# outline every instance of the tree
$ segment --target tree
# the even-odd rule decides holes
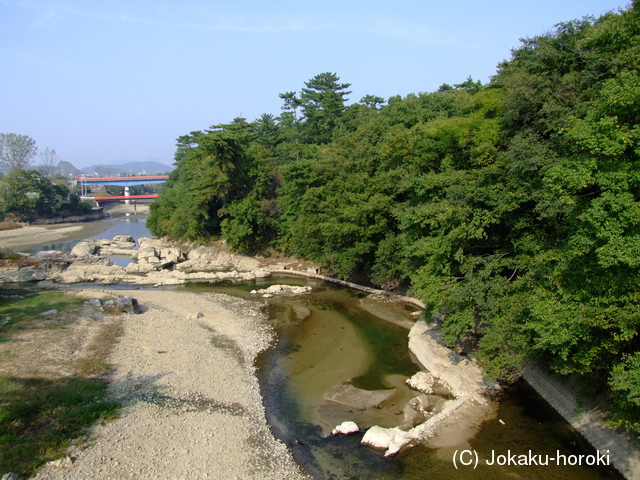
[[[40,155],[41,162],[39,166],[39,170],[43,173],[44,176],[50,179],[54,176],[55,172],[57,166],[60,161],[60,157],[55,150],[52,150],[47,147]]]
[[[385,100],[381,97],[369,94],[367,94],[361,98],[360,103],[365,105],[378,111],[385,102]]]
[[[454,84],[455,89],[468,89],[470,92],[475,93],[479,91],[482,85],[481,81],[474,82],[471,76],[469,76],[466,81],[459,84]],[[445,91],[448,89],[440,90],[444,87],[442,85],[438,91]]]
[[[191,149],[195,148],[198,144],[198,140],[204,133],[200,131],[193,131],[189,134],[178,137],[176,145],[177,149],[174,156],[175,161],[175,165],[178,165],[182,159]]]
[[[259,118],[254,121],[254,130],[257,135],[257,141],[264,146],[270,148],[274,147],[282,141],[281,129],[275,119],[274,115],[265,113]]]
[[[317,143],[329,143],[334,129],[345,110],[345,96],[352,92],[345,90],[352,84],[344,83],[338,83],[340,79],[336,74],[326,72],[317,75],[305,83],[306,87],[302,89],[301,98],[305,122],[304,129],[307,139]]]
[[[0,194],[3,201],[4,214],[16,214],[19,218],[28,219],[33,217],[50,215],[59,210],[69,194],[69,190],[65,187],[53,184],[36,170],[16,170],[5,177],[5,185]]]
[[[278,95],[284,101],[284,105],[281,107],[282,113],[277,119],[280,127],[282,127],[282,136],[284,143],[280,148],[283,157],[285,162],[294,158],[298,162],[300,158],[300,122],[298,116],[298,109],[302,104],[300,99],[296,96],[296,92],[286,92]]]
[[[278,95],[284,101],[284,105],[280,108],[288,115],[282,114],[281,120],[286,126],[290,126],[297,123],[298,119],[297,113],[297,109],[302,105],[302,101],[296,97],[296,92],[286,92]]]
[[[17,170],[25,169],[30,165],[31,159],[37,154],[37,148],[35,140],[26,135],[20,135],[13,133],[1,134],[0,135],[0,160],[5,163],[8,168],[9,172],[13,172]]]
[[[191,240],[219,235],[220,231],[220,223],[230,202],[247,194],[246,165],[246,148],[250,135],[246,131],[249,125],[242,119],[237,119],[231,124],[215,126],[195,138],[187,139],[179,137],[178,149],[184,149],[186,144],[190,146],[175,156],[179,159],[176,169],[172,171],[166,184],[159,197],[150,207],[151,211],[147,224],[153,234]]]

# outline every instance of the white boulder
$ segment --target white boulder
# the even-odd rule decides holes
[[[429,373],[424,371],[420,371],[412,376],[412,377],[406,380],[406,384],[411,388],[418,391],[428,394],[433,394],[433,389],[435,381],[434,377]]]
[[[339,435],[348,435],[359,432],[359,427],[355,422],[351,421],[346,421],[335,427],[330,434],[334,436]]]

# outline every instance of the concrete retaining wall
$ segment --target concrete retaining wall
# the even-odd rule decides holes
[[[630,480],[640,480],[640,441],[628,432],[611,430],[604,425],[604,416],[597,408],[587,409],[581,409],[575,399],[571,388],[559,379],[551,376],[535,366],[528,366],[523,375],[525,380],[559,413],[602,454],[609,454],[612,466]]]

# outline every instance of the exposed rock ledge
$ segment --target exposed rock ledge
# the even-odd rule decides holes
[[[195,282],[248,281],[269,277],[271,273],[264,264],[252,258],[230,253],[215,247],[202,247],[183,249],[162,240],[142,238],[138,241],[138,250],[133,250],[136,244],[130,236],[117,236],[112,240],[90,240],[79,242],[69,255],[56,251],[39,252],[33,256],[24,254],[21,262],[8,262],[0,263],[0,283],[10,283],[40,281],[47,280],[64,284],[87,282],[106,284],[126,283],[140,285],[174,285]],[[131,257],[133,261],[125,268],[118,266],[107,257],[116,255]]]
[[[447,393],[454,398],[445,402],[439,410],[424,422],[410,429],[405,429],[401,427],[385,428],[374,426],[365,433],[361,443],[372,447],[385,450],[385,456],[392,456],[406,449],[417,445],[437,435],[440,429],[458,429],[458,435],[451,439],[453,445],[462,443],[472,436],[477,426],[494,412],[495,407],[488,397],[500,388],[497,384],[487,381],[483,376],[482,371],[475,361],[456,354],[440,344],[441,335],[436,325],[427,325],[424,320],[418,320],[409,333],[409,348],[424,371],[420,372],[406,382],[411,387],[426,394],[439,393]],[[449,446],[440,441],[437,446]],[[462,417],[465,427],[459,423]]]

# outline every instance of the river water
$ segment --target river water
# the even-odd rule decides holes
[[[92,237],[94,239],[111,239],[117,235],[130,235],[136,240],[143,237],[153,237],[146,226],[147,214],[133,215],[126,214],[121,216],[113,217],[103,231]],[[36,247],[28,251],[28,253],[34,253],[41,251],[56,250],[70,253],[73,248],[80,240],[74,240],[49,244]],[[122,267],[126,267],[131,261],[129,257],[110,257],[113,262]]]
[[[296,297],[270,298],[264,308],[278,333],[277,344],[259,359],[259,374],[269,423],[275,435],[290,447],[296,459],[314,478],[375,480],[398,479],[416,480],[421,479],[574,479],[585,480],[621,477],[611,469],[564,465],[532,466],[480,464],[477,468],[455,469],[452,459],[455,451],[465,449],[477,451],[480,459],[491,460],[492,456],[512,454],[557,455],[594,455],[594,450],[555,411],[524,382],[509,388],[500,401],[496,418],[487,420],[471,441],[453,448],[435,448],[417,447],[395,458],[385,459],[382,452],[360,445],[363,434],[333,437],[327,435],[334,426],[345,420],[355,420],[362,430],[374,424],[391,427],[402,423],[402,407],[407,400],[418,393],[403,386],[404,380],[419,370],[410,357],[407,346],[408,330],[388,321],[394,314],[388,304],[369,299],[363,293],[324,282],[290,277],[263,281],[256,285],[209,286],[193,285],[190,290],[211,290],[252,298],[248,291],[278,283],[313,286],[313,293]],[[366,409],[352,409],[324,399],[328,390],[344,381],[366,390],[397,388],[396,394],[380,406]],[[302,321],[297,314],[302,306],[311,314]],[[409,318],[408,309],[394,311],[398,317]],[[372,312],[382,312],[384,320]]]
[[[428,479],[502,480],[513,479],[621,479],[613,469],[549,464],[549,466],[485,465],[455,469],[452,459],[455,451],[465,449],[477,452],[480,458],[491,459],[492,455],[525,454],[531,452],[536,455],[592,455],[595,451],[557,413],[524,382],[509,388],[500,401],[496,418],[487,420],[471,441],[455,448],[432,449],[420,446],[391,459],[385,459],[381,452],[360,445],[362,434],[333,437],[327,435],[334,426],[345,420],[355,420],[362,429],[374,424],[391,427],[402,423],[402,409],[406,401],[416,394],[404,386],[404,380],[419,370],[410,357],[407,346],[407,329],[395,324],[407,322],[411,308],[402,309],[369,299],[361,292],[310,279],[289,277],[277,279],[273,278],[245,285],[217,285],[195,284],[184,287],[191,291],[216,291],[259,301],[277,332],[277,343],[259,358],[259,376],[269,423],[275,435],[290,447],[296,459],[309,474],[318,479],[405,479],[409,480]],[[397,392],[380,408],[355,408],[342,406],[325,398],[331,389],[346,384],[363,390],[387,390],[395,388]],[[135,238],[151,236],[146,228],[144,216],[115,219],[111,226],[93,238],[111,238],[115,235],[131,235]],[[294,297],[270,298],[268,302],[248,292],[277,283],[313,286],[313,293]],[[69,252],[77,241],[40,247],[36,250],[64,249]],[[123,266],[129,259],[113,259]]]

